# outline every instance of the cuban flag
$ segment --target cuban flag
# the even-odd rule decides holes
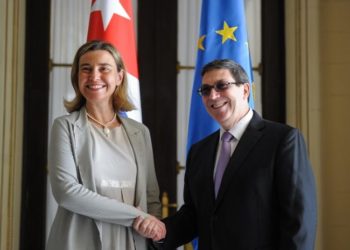
[[[201,71],[204,65],[216,59],[231,59],[242,65],[248,75],[251,85],[251,91],[253,88],[253,76],[251,66],[246,26],[244,0],[202,0],[200,31],[199,37],[197,43],[197,60],[195,70],[195,76],[192,93],[187,144],[187,151],[195,143],[219,129],[219,124],[207,113],[200,97],[196,91],[201,85]],[[254,103],[253,94],[250,92],[249,103],[250,107],[254,109]],[[198,249],[197,240],[192,241],[193,249]]]
[[[121,55],[126,67],[129,87],[129,96],[136,109],[127,113],[127,116],[140,122],[142,121],[140,95],[139,80],[137,60],[133,13],[131,0],[92,0],[91,10],[89,24],[87,39],[88,41],[95,40],[104,40],[114,45]]]

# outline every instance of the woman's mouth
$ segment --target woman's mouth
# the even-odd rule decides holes
[[[101,89],[105,87],[105,85],[101,84],[89,84],[91,85],[87,85],[87,89],[88,88],[92,90],[97,90]]]

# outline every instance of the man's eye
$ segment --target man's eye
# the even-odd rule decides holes
[[[227,88],[227,84],[225,83],[220,83],[222,82],[216,84],[216,88],[219,90],[223,90]]]
[[[202,86],[201,88],[202,92],[207,92],[211,90],[211,87],[207,86]]]

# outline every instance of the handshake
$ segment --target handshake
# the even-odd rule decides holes
[[[151,215],[149,215],[149,216],[145,218],[140,216],[135,219],[133,225],[134,230],[135,230],[143,237],[152,239],[154,241],[159,241],[165,238],[166,232],[166,228],[164,223],[155,217]]]

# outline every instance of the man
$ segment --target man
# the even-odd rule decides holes
[[[167,232],[163,245],[163,249],[170,249],[188,242],[197,237],[200,250],[249,249],[309,250],[314,249],[316,229],[316,196],[314,179],[303,137],[297,129],[284,125],[262,119],[257,113],[249,108],[248,99],[250,91],[249,80],[243,68],[232,60],[216,60],[204,66],[202,73],[202,85],[198,91],[207,111],[220,125],[221,129],[192,146],[187,157],[184,194],[184,204],[176,214],[164,220]],[[226,143],[220,139],[223,135],[228,138]],[[224,151],[229,152],[223,164]]]

